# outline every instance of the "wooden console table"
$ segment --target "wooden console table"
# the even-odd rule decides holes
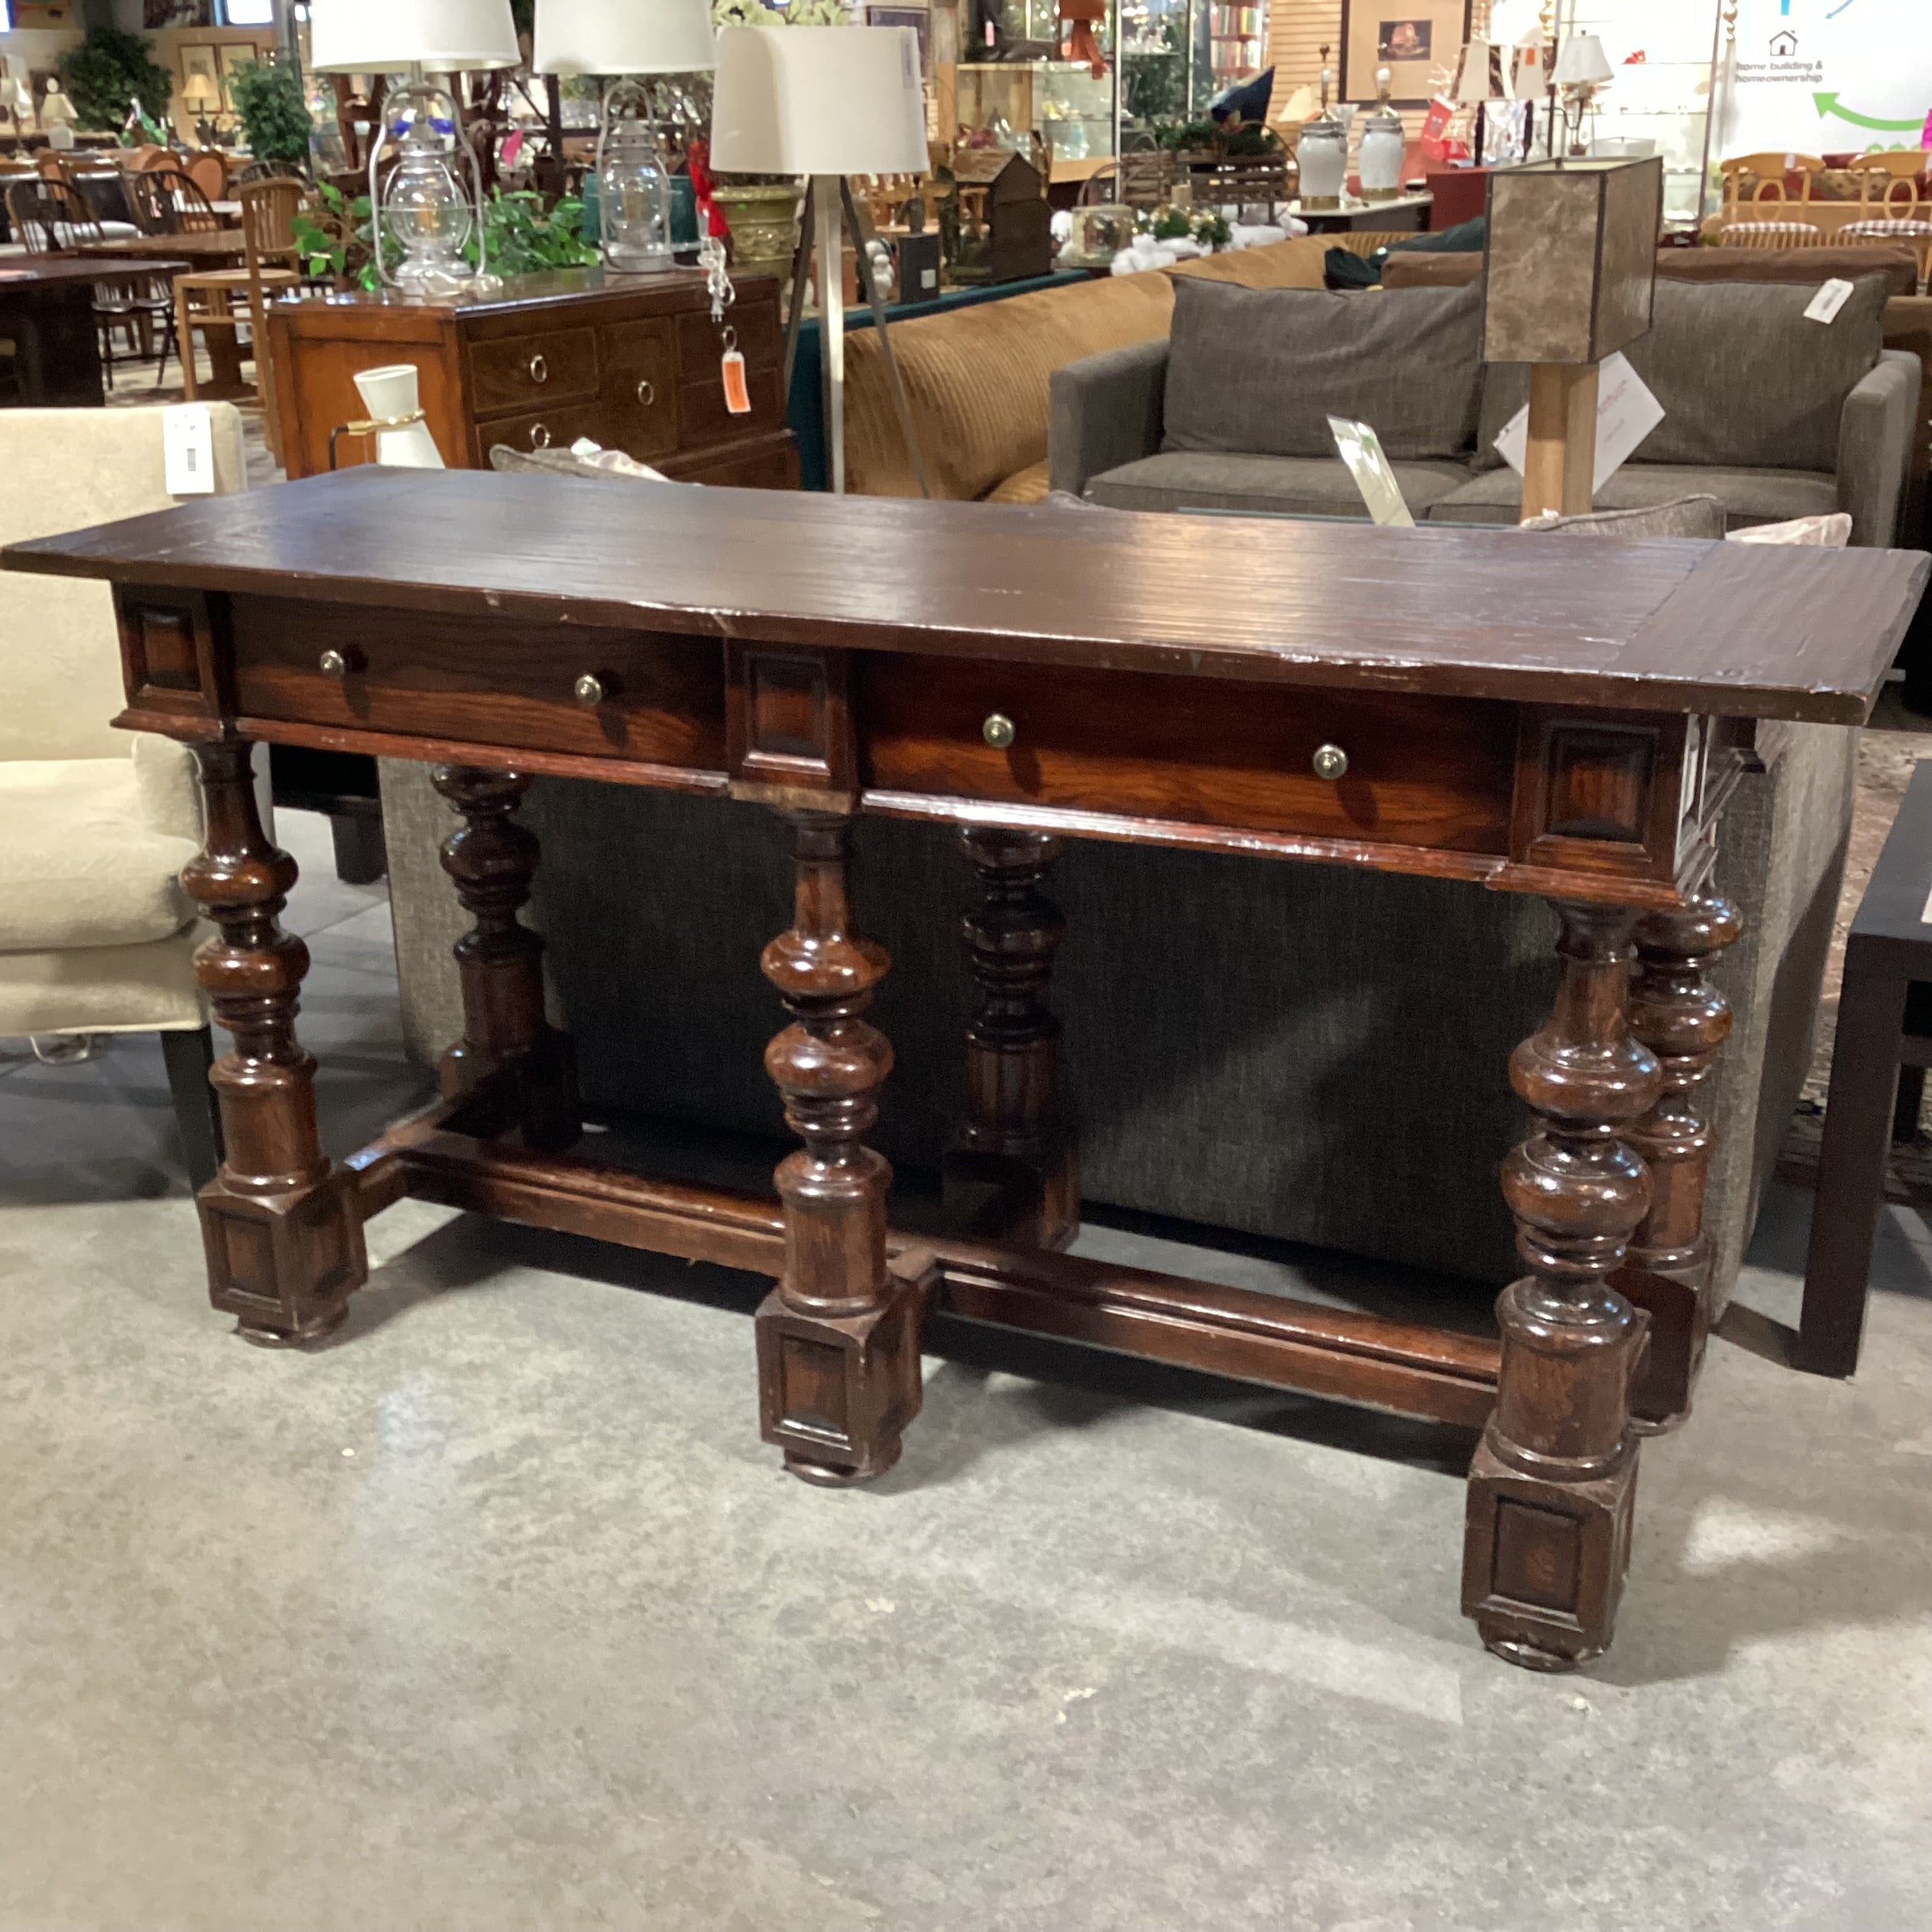
[[[199,1200],[214,1301],[256,1342],[304,1343],[329,1332],[365,1274],[363,1223],[405,1194],[776,1277],[755,1325],[762,1430],[799,1476],[837,1484],[888,1469],[920,1403],[920,1320],[930,1308],[1485,1430],[1469,1483],[1462,1601],[1492,1650],[1536,1668],[1570,1668],[1608,1644],[1628,1553],[1639,1432],[1683,1417],[1703,1340],[1709,1261],[1698,1230],[1709,1140],[1697,1098],[1730,1021],[1705,973],[1739,922],[1707,887],[1721,806],[1764,719],[1862,721],[1932,567],[1919,556],[1218,520],[365,469],[13,547],[8,566],[114,582],[131,725],[191,744],[208,799],[208,846],[184,879],[216,927],[198,972],[235,1047],[215,1065],[228,1156]],[[1068,833],[1423,874],[1550,897],[1561,919],[1555,1010],[1509,1068],[1535,1123],[1502,1167],[1527,1272],[1500,1297],[1500,1344],[1066,1256],[1079,1202],[1073,1137],[1056,1103],[1058,1032],[1046,997],[1060,925],[1042,878]],[[571,1043],[545,1024],[538,938],[519,921],[539,853],[512,814],[535,774],[730,795],[784,818],[797,862],[795,917],[761,962],[791,1018],[766,1057],[802,1147],[777,1168],[775,1195],[732,1193],[627,1174],[582,1157]],[[459,945],[465,1032],[441,1065],[442,1103],[339,1166],[319,1149],[309,1058],[294,1030],[305,949],[276,923],[296,868],[264,837],[248,776],[254,739],[428,760],[459,820],[443,857],[475,927]],[[893,1052],[863,1014],[889,963],[848,905],[848,836],[861,811],[954,822],[971,866],[968,1093],[948,1193],[977,1215],[968,1231],[915,1241],[888,1226],[888,1166],[865,1143]],[[1445,1000],[1470,997],[1483,962],[1445,961]],[[1205,560],[1237,593],[1200,614]]]
[[[287,474],[295,478],[328,471],[331,431],[367,414],[352,378],[367,369],[404,362],[417,367],[425,421],[447,465],[488,469],[491,446],[561,449],[584,436],[683,481],[772,488],[796,487],[797,463],[780,392],[783,357],[777,281],[769,276],[743,277],[724,324],[744,361],[750,410],[731,414],[721,382],[722,334],[712,319],[706,276],[695,268],[625,276],[591,268],[511,277],[499,293],[429,301],[388,293],[274,304],[268,323]],[[372,444],[353,437],[339,442],[336,468],[370,460]]]

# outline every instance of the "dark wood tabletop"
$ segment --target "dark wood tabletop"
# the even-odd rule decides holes
[[[188,271],[192,264],[185,259],[145,257],[140,260],[115,262],[60,255],[7,258],[0,263],[0,298],[10,291],[26,288],[74,283],[93,284],[145,279],[160,274]]]
[[[158,235],[138,235],[110,238],[77,245],[69,253],[97,261],[131,257],[147,260],[151,271],[155,271],[152,257],[182,258],[168,266],[216,268],[234,265],[245,259],[245,238],[239,229]]]
[[[736,639],[1194,675],[1328,687],[1853,724],[1864,721],[1932,570],[1924,553],[1673,541],[1627,542],[1462,528],[1433,530],[863,498],[367,466],[9,548],[6,566],[44,573],[522,620],[560,629],[590,625]]]

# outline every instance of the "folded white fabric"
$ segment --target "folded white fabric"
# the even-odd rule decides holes
[[[1780,522],[1750,526],[1729,533],[1726,540],[1732,543],[1790,545],[1840,548],[1848,546],[1853,522],[1849,513],[1838,512],[1809,515]]]

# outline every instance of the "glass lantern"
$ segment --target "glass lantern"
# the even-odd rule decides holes
[[[389,277],[404,293],[423,296],[444,295],[469,284],[474,274],[463,253],[477,228],[475,202],[459,177],[455,159],[455,107],[447,94],[420,78],[413,78],[391,97],[384,112],[385,132],[398,140],[397,159],[379,201],[384,234],[400,245],[402,257]],[[376,155],[371,155],[372,181],[377,176]]]
[[[666,270],[673,268],[671,175],[661,154],[658,133],[646,87],[636,80],[615,81],[606,93],[597,160],[599,219],[604,258],[611,269],[628,274]]]

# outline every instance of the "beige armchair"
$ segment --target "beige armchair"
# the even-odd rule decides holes
[[[189,754],[169,740],[110,728],[123,703],[118,638],[110,591],[105,585],[0,572],[0,1038],[159,1031],[192,1178],[197,1187],[213,1174],[220,1143],[206,1077],[212,1046],[191,961],[198,934],[178,874],[201,841],[200,803]],[[0,412],[0,545],[170,507],[163,480],[162,409],[13,410]],[[226,494],[245,486],[241,419],[231,404],[211,403],[216,490]]]

